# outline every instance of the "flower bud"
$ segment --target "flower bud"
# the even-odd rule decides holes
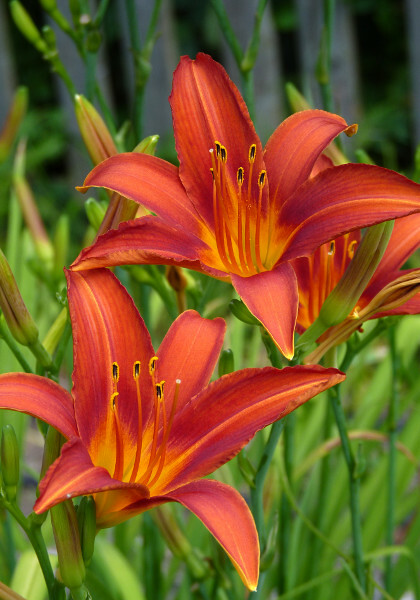
[[[85,202],[84,206],[86,214],[90,224],[95,230],[98,230],[104,218],[106,212],[106,208],[99,202],[93,198],[88,198]]]
[[[9,502],[14,502],[16,498],[17,488],[19,480],[19,449],[15,431],[12,425],[7,425],[2,428],[1,445],[1,469],[6,497]]]
[[[55,230],[53,243],[54,249],[54,261],[53,270],[56,277],[58,280],[63,275],[63,267],[66,263],[69,246],[69,215],[62,213],[58,219]]]
[[[62,583],[69,588],[79,588],[82,586],[86,573],[80,543],[80,539],[78,523],[75,509],[71,500],[67,500],[51,508],[51,519],[56,546],[59,564],[59,573]]]
[[[53,261],[54,251],[36,204],[32,191],[24,175],[25,151],[25,143],[21,142],[18,147],[13,168],[13,184],[15,192],[21,208],[25,223],[29,230],[34,244],[36,253],[42,262],[50,269]]]
[[[0,306],[9,329],[15,339],[20,343],[24,345],[32,345],[38,338],[38,329],[25,305],[7,260],[0,249]]]
[[[226,374],[234,372],[234,357],[233,353],[231,349],[227,349],[222,351],[219,360],[218,371],[219,377],[220,377]]]
[[[91,496],[83,496],[77,510],[77,515],[82,553],[85,564],[88,565],[93,555],[96,532],[96,506],[94,498]]]
[[[174,555],[184,560],[191,574],[196,580],[200,580],[208,575],[208,567],[205,561],[200,558],[195,548],[194,549],[180,528],[171,511],[170,507],[166,506],[159,506],[153,513],[153,517],[168,545]]]
[[[55,32],[54,31],[49,25],[45,25],[42,29],[42,31],[43,37],[50,51],[56,52],[57,49]]]
[[[75,113],[83,141],[94,164],[96,165],[113,155],[117,153],[117,149],[110,133],[102,118],[92,104],[85,98],[81,95],[75,95]]]
[[[154,155],[155,153],[156,147],[159,140],[159,135],[152,135],[143,139],[133,150],[133,152],[142,153],[150,155]]]
[[[239,320],[247,324],[254,325],[260,325],[260,322],[252,314],[246,306],[241,300],[234,299],[229,303],[229,307],[233,315]]]
[[[11,0],[10,5],[10,9],[12,17],[17,27],[30,43],[35,46],[38,51],[44,54],[48,51],[48,47],[30,16],[21,3],[17,0]]]
[[[26,87],[19,87],[15,93],[11,107],[0,135],[0,163],[6,159],[10,151],[16,136],[17,132],[26,112],[28,100],[28,91]]]

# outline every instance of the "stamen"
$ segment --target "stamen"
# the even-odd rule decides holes
[[[163,436],[164,434],[164,429],[166,425],[166,412],[164,408],[164,397],[163,390],[165,381],[155,384],[155,418],[152,445],[149,458],[149,462],[145,473],[140,480],[144,483],[146,483],[156,463],[157,458],[156,453],[159,429],[160,413],[160,408],[162,405]]]
[[[114,362],[112,364],[112,376],[115,383],[117,383],[119,380],[119,367],[118,363]]]
[[[216,153],[216,157],[219,158],[220,156],[221,148],[221,144],[217,140],[213,143],[215,144]]]
[[[152,486],[158,479],[163,469],[166,453],[166,447],[169,436],[172,426],[177,406],[178,399],[181,380],[177,378],[176,382],[173,402],[172,405],[171,412],[167,426],[164,433],[160,448],[156,458],[160,458],[159,466],[152,480],[147,485]]]
[[[335,242],[333,239],[330,243],[330,248],[328,254],[328,255],[333,256],[334,256],[335,252]]]
[[[151,358],[149,362],[149,372],[150,376],[154,377],[154,373],[156,369],[156,362],[158,361],[158,357],[156,356],[155,356]]]
[[[227,151],[225,147],[223,146],[221,146],[220,149],[220,153],[221,161],[224,163],[228,162],[227,161]]]
[[[114,417],[115,435],[115,443],[116,449],[115,466],[113,476],[114,479],[122,480],[123,476],[124,466],[124,446],[121,433],[121,425],[116,403],[116,399],[120,393],[116,392],[112,394],[110,401]]]
[[[355,251],[355,249],[357,245],[357,240],[353,240],[349,245],[347,252],[350,259],[353,259]]]
[[[249,163],[253,163],[255,161],[256,155],[256,144],[252,144],[249,149]]]
[[[224,245],[223,222],[223,218],[220,205],[217,201],[217,194],[219,183],[218,177],[216,177],[216,168],[213,149],[210,150],[212,165],[211,171],[213,179],[213,205],[214,227],[215,236],[217,248],[222,261],[227,270],[230,270],[230,266],[226,254]],[[218,142],[215,142],[216,148],[216,154],[217,152],[217,146]],[[219,156],[220,154],[220,143],[219,145]]]
[[[248,270],[244,254],[243,226],[242,220],[243,218],[243,209],[242,192],[242,186],[244,182],[244,171],[243,167],[239,167],[237,172],[238,194],[238,221],[237,225],[238,229],[238,245],[239,259],[242,270],[245,272]]]
[[[139,382],[141,365],[140,361],[136,361],[133,366],[133,377],[135,382],[136,388],[137,401],[138,413],[138,437],[137,444],[136,453],[132,470],[129,482],[134,482],[138,474],[139,466],[141,457],[142,449],[143,428],[142,415],[142,408],[140,386]]]
[[[260,272],[265,270],[263,263],[262,265],[260,250],[260,237],[261,215],[262,191],[266,181],[266,171],[262,170],[258,177],[259,195],[258,200],[257,213],[255,233],[255,250],[257,265]]]

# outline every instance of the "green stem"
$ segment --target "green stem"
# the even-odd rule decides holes
[[[262,549],[264,549],[265,537],[265,532],[263,508],[263,492],[265,480],[276,448],[281,434],[284,428],[285,419],[277,421],[273,424],[270,432],[269,437],[260,460],[254,483],[255,487],[251,489],[251,502],[252,510],[260,540]]]
[[[346,421],[341,401],[341,386],[339,385],[331,389],[331,401],[333,410],[341,441],[341,445],[348,471],[349,481],[350,503],[354,555],[356,575],[362,590],[366,591],[366,581],[363,560],[363,555],[362,534],[359,495],[360,480],[356,472],[356,462],[351,448],[346,425]]]
[[[288,591],[289,576],[289,553],[292,516],[292,505],[285,490],[283,490],[280,506],[279,551],[280,555],[279,574],[279,592],[282,593]],[[284,433],[284,474],[288,482],[290,482],[292,474],[293,462],[294,433],[295,425],[295,416],[292,412],[287,418]],[[289,483],[290,492],[291,488]]]
[[[324,50],[321,49],[321,55],[324,51],[324,57],[319,59],[323,62],[323,73],[324,77],[320,80],[320,84],[324,107],[328,112],[333,112],[333,100],[331,80],[331,52],[334,20],[335,4],[335,0],[324,0],[323,4],[324,8],[324,23],[323,36]]]
[[[5,507],[20,525],[27,535],[36,554],[45,580],[48,592],[49,600],[56,600],[56,581],[42,534],[40,526],[26,518],[22,512],[16,504],[5,501],[4,502]]]
[[[238,67],[242,72],[241,65],[244,55],[230,22],[222,0],[211,0],[211,4],[218,20],[222,31],[236,61]]]
[[[397,438],[398,400],[397,384],[398,368],[398,360],[396,348],[395,332],[395,328],[391,328],[388,333],[389,339],[391,362],[392,384],[387,426],[389,435],[388,485],[386,524],[386,530],[385,537],[387,545],[392,546],[394,542],[395,514],[396,500],[396,470],[397,450],[396,446]],[[388,556],[385,560],[385,589],[389,592],[391,588],[392,578],[392,557]]]
[[[21,351],[18,345],[11,334],[5,323],[3,316],[1,314],[0,319],[0,336],[5,342],[26,373],[33,373],[33,371],[26,360]]]
[[[28,347],[37,360],[44,368],[48,369],[52,369],[53,363],[52,358],[39,340],[38,338],[35,343],[29,346]]]

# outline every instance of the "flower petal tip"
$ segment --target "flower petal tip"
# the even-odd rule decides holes
[[[351,137],[357,133],[358,129],[358,124],[352,124],[344,130],[344,133],[349,137]]]
[[[75,188],[78,192],[83,193],[83,194],[87,192],[89,188],[89,186],[75,186]]]

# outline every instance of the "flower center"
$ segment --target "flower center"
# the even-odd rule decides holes
[[[268,250],[268,243],[264,254],[261,250],[261,242],[263,225],[262,220],[262,197],[263,189],[267,181],[267,174],[265,170],[261,170],[257,178],[259,192],[257,200],[253,195],[252,190],[253,173],[256,156],[256,145],[252,144],[249,149],[247,182],[245,179],[245,169],[241,166],[237,169],[236,182],[232,183],[228,175],[226,166],[228,157],[227,150],[220,142],[214,141],[215,147],[210,150],[212,164],[211,171],[213,179],[213,208],[215,237],[218,253],[227,272],[248,276],[267,270],[262,257],[266,257]]]
[[[153,421],[151,439],[147,440],[147,448],[144,443],[143,433],[143,417],[140,384],[141,363],[137,360],[133,365],[133,377],[136,393],[138,416],[138,438],[134,457],[125,466],[124,437],[119,411],[119,394],[118,390],[119,372],[119,365],[115,361],[112,365],[113,391],[110,401],[115,437],[115,464],[112,477],[119,480],[151,486],[158,480],[164,466],[167,443],[176,411],[181,381],[177,379],[170,413],[168,416],[164,398],[164,387],[165,381],[156,382],[156,368],[158,357],[154,356],[149,360],[149,374],[152,380],[153,392]]]

